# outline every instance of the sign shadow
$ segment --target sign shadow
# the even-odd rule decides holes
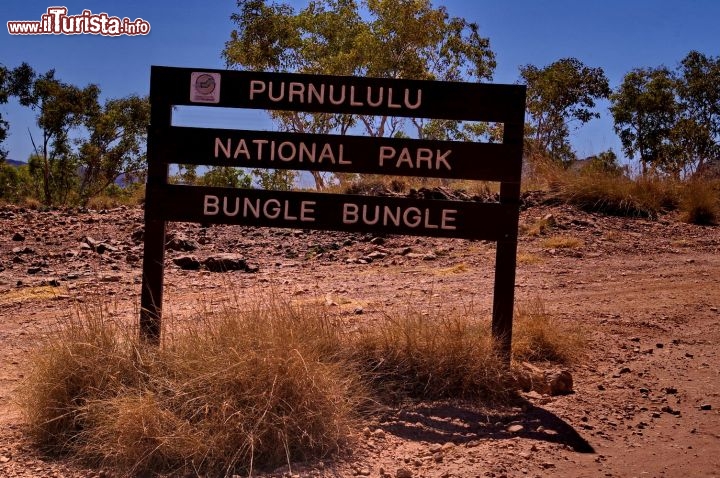
[[[496,407],[485,409],[467,402],[452,402],[414,405],[400,409],[395,409],[384,416],[383,424],[379,428],[390,434],[408,440],[442,444],[452,442],[458,445],[477,445],[484,441],[511,439],[517,437],[565,445],[577,453],[595,453],[594,448],[574,427],[550,411],[534,405],[525,399],[519,398],[507,407]]]

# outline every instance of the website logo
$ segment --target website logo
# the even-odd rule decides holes
[[[132,36],[149,34],[151,28],[150,23],[140,18],[132,20],[126,17],[122,19],[116,16],[110,16],[106,13],[95,14],[86,8],[80,15],[68,15],[67,7],[56,6],[48,8],[39,21],[7,21],[8,33],[12,35],[70,35],[87,34],[107,36]]]

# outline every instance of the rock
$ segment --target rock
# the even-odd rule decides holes
[[[91,250],[95,251],[99,243],[99,241],[98,241],[93,238],[89,236],[85,236],[79,241],[83,244],[87,245]]]
[[[144,228],[140,228],[132,232],[131,236],[131,240],[136,243],[142,242],[144,239]]]
[[[523,431],[524,430],[524,426],[520,424],[514,424],[507,427],[507,431],[510,433],[519,433]]]
[[[243,271],[247,270],[247,261],[238,254],[228,253],[223,253],[210,256],[201,263],[212,272],[224,272],[240,270]]]
[[[12,241],[20,242],[25,240],[25,236],[20,233],[16,232],[15,232],[12,237]]]
[[[550,395],[555,396],[569,394],[573,392],[573,379],[571,373],[565,370],[560,370],[550,374],[548,381],[550,389]]]
[[[27,246],[25,247],[17,247],[12,249],[12,253],[20,255],[21,254],[34,254],[35,250]]]
[[[38,267],[31,267],[27,269],[27,273],[30,274],[36,274],[40,272],[42,268]]]
[[[705,411],[712,410],[712,405],[710,404],[703,404],[699,406],[700,410]]]
[[[545,371],[527,362],[522,362],[519,368],[516,372],[516,378],[517,386],[525,392],[534,391],[541,394],[554,395],[559,395],[568,394],[573,392],[573,382],[572,375],[567,370],[561,370]]]
[[[366,257],[373,260],[386,258],[387,254],[386,253],[378,251],[374,251],[367,255]]]
[[[103,254],[106,252],[117,252],[117,248],[114,247],[105,243],[100,243],[96,245],[95,251],[99,254]]]
[[[364,309],[361,307],[356,307],[354,310],[354,314],[358,315],[362,315],[364,313]]]
[[[396,472],[396,478],[411,478],[414,476],[413,475],[412,471],[406,468],[398,468]]]
[[[423,255],[422,259],[426,261],[432,261],[437,259],[437,255],[433,253],[428,253],[424,255]]]
[[[196,250],[200,247],[197,242],[186,237],[186,236],[178,234],[173,236],[166,242],[165,247],[168,250],[188,252]]]
[[[173,261],[177,266],[184,270],[199,270],[201,266],[200,261],[196,257],[188,255],[185,255],[174,258]]]
[[[381,237],[373,237],[370,241],[371,244],[379,245],[383,245],[385,243],[385,239]]]

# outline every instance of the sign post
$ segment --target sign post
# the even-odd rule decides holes
[[[148,174],[145,211],[145,228],[140,327],[141,338],[151,344],[159,344],[161,327],[165,228],[166,221],[177,221],[411,235],[489,240],[497,242],[492,331],[506,360],[510,360],[525,104],[525,86],[499,85],[178,68],[153,66],[151,73],[151,120],[148,137]],[[500,182],[500,203],[436,200],[189,186],[168,184],[168,164],[191,164],[481,180]],[[424,118],[503,123],[502,144],[464,142],[177,127],[170,124],[173,106],[189,105]]]

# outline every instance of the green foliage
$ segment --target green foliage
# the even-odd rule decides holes
[[[287,191],[292,190],[297,176],[297,172],[292,170],[259,169],[253,169],[252,173],[261,189],[270,190]]]
[[[444,7],[434,8],[429,0],[317,0],[309,2],[305,8],[297,12],[288,4],[267,2],[263,0],[238,0],[239,12],[230,16],[236,27],[222,52],[228,66],[256,70],[393,78],[445,80],[451,81],[490,79],[495,66],[495,60],[487,39],[481,36],[477,25],[449,15]],[[281,131],[323,134],[345,134],[355,126],[362,127],[369,136],[393,136],[403,130],[407,120],[397,118],[284,112],[272,112],[271,116]],[[442,135],[443,128],[453,128],[452,124],[437,123],[426,127],[425,121],[412,120],[420,138],[425,134]],[[287,173],[262,173],[259,178],[260,183],[285,184]],[[317,189],[326,187],[325,177],[318,173],[313,173]],[[285,177],[278,182],[274,178],[278,175]]]
[[[720,164],[720,58],[710,58],[696,51],[692,51],[683,59],[677,71],[671,71],[665,67],[636,69],[627,74],[619,88],[612,96],[611,110],[625,153],[632,158],[638,157],[644,174],[651,172],[663,173],[675,177],[688,176],[712,164]]]
[[[99,102],[100,87],[92,84],[82,88],[62,82],[56,78],[54,69],[39,75],[28,64],[24,63],[7,74],[0,71],[0,80],[5,81],[8,94],[17,97],[20,104],[35,111],[37,124],[41,131],[41,140],[39,144],[33,143],[35,154],[30,163],[30,175],[41,180],[41,191],[35,195],[46,204],[87,203],[90,198],[101,193],[122,176],[127,184],[144,177],[145,159],[144,149],[147,126],[149,122],[149,104],[147,99],[134,96],[107,100],[103,106]],[[2,74],[7,76],[7,81],[3,80]]]
[[[583,125],[594,118],[598,118],[600,114],[594,111],[596,100],[607,98],[610,93],[608,82],[602,68],[591,68],[574,58],[565,58],[557,61],[541,69],[533,65],[527,65],[520,68],[520,74],[528,89],[527,108],[528,115],[527,136],[528,142],[533,152],[545,155],[559,161],[569,161],[575,157],[569,142],[570,124],[574,120]]]
[[[633,158],[637,155],[641,164],[644,175],[650,166],[663,170],[663,160],[667,158],[666,149],[669,143],[671,132],[678,118],[679,108],[674,91],[676,80],[673,74],[666,68],[637,68],[626,74],[620,87],[611,97],[612,105],[610,109],[614,119],[615,127],[627,156]]]
[[[582,169],[581,172],[593,174],[598,173],[613,176],[619,176],[623,174],[623,169],[619,164],[617,160],[617,155],[611,150],[609,150],[587,158],[588,162]]]
[[[144,149],[147,127],[149,123],[150,107],[148,99],[135,96],[129,96],[125,98],[107,100],[102,108],[94,108],[86,118],[84,124],[89,134],[89,138],[81,143],[78,153],[78,159],[83,172],[79,188],[79,193],[83,203],[112,185],[122,176],[126,184],[135,180],[144,173],[146,160]]]
[[[7,103],[10,93],[8,86],[10,75],[10,71],[5,66],[0,64],[0,105]],[[1,146],[3,142],[7,137],[7,133],[9,125],[7,121],[3,119],[1,112],[0,114],[0,144]],[[7,158],[7,151],[0,146],[0,164]]]
[[[250,188],[252,185],[252,177],[246,173],[243,169],[239,168],[220,166],[210,168],[203,176],[198,179],[198,184],[206,186],[242,188]]]

